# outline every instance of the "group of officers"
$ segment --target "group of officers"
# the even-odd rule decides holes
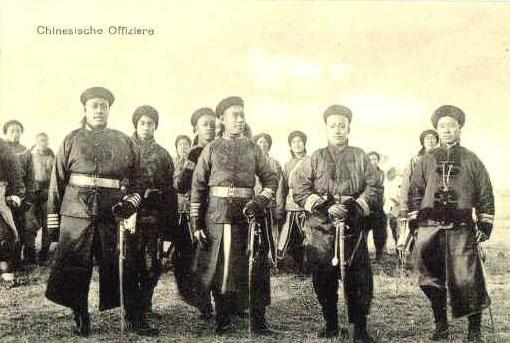
[[[176,138],[177,159],[173,159],[153,138],[160,119],[157,110],[147,104],[137,108],[131,117],[135,131],[131,137],[106,126],[115,97],[107,88],[93,87],[84,91],[80,98],[84,112],[81,127],[67,134],[50,166],[51,171],[39,188],[48,190],[40,196],[47,204],[47,235],[58,242],[45,294],[49,300],[72,309],[78,335],[88,336],[90,332],[88,294],[94,260],[99,270],[99,307],[101,311],[117,307],[122,303],[129,328],[140,335],[156,336],[160,330],[147,318],[152,310],[152,296],[162,270],[166,242],[173,242],[176,285],[183,300],[199,309],[203,318],[215,318],[215,333],[221,335],[233,330],[233,317],[249,315],[250,328],[256,335],[279,335],[266,322],[266,308],[271,302],[270,279],[271,261],[290,253],[299,267],[306,263],[326,323],[318,337],[345,335],[345,327],[339,327],[338,304],[339,280],[344,290],[349,325],[354,325],[353,338],[356,342],[375,342],[367,328],[367,318],[373,296],[373,279],[367,244],[367,232],[372,226],[374,213],[380,213],[383,205],[383,180],[373,158],[348,142],[353,116],[349,107],[330,105],[322,114],[328,144],[310,155],[306,153],[307,136],[301,131],[292,131],[288,138],[291,155],[283,169],[268,154],[272,141],[268,134],[252,135],[245,115],[243,98],[232,96],[221,100],[214,110],[205,106],[192,113],[193,140],[183,135]],[[403,174],[398,217],[414,228],[414,252],[420,287],[430,300],[435,324],[431,340],[441,340],[449,337],[446,302],[449,293],[453,317],[468,317],[468,341],[481,341],[481,312],[490,305],[478,244],[490,238],[494,216],[494,197],[488,173],[476,155],[459,144],[466,114],[458,107],[447,105],[439,108],[432,115],[432,129],[424,131],[420,137],[422,148]],[[19,236],[20,212],[36,209],[30,178],[17,149],[23,126],[18,121],[9,121],[3,129],[7,139],[17,129],[17,139],[0,140],[0,187],[6,202],[0,201],[0,259],[3,274],[9,274],[19,261],[21,246],[25,260],[34,258],[33,244]],[[344,276],[331,259],[338,255],[338,222],[344,226],[343,246]],[[256,234],[256,258],[247,255],[253,243]],[[119,254],[124,257],[119,268]]]

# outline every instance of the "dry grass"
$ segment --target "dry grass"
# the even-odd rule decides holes
[[[70,311],[46,300],[43,296],[48,270],[44,267],[24,276],[27,281],[26,285],[8,290],[0,289],[0,342],[129,342],[247,342],[245,323],[240,319],[237,324],[238,331],[220,338],[213,335],[212,323],[200,320],[196,311],[186,305],[178,298],[172,273],[164,274],[157,288],[154,301],[154,311],[162,317],[159,324],[162,331],[158,338],[144,338],[131,334],[121,336],[118,311],[99,312],[97,308],[97,274],[93,279],[91,297],[93,332],[88,340],[72,336],[72,317]],[[395,279],[394,257],[390,256],[383,265],[374,265],[375,296],[369,320],[370,330],[379,342],[428,342],[427,337],[432,327],[432,319],[427,300],[421,293],[416,285],[413,274],[403,280]],[[272,278],[273,303],[268,309],[268,317],[271,325],[285,331],[277,340],[281,342],[319,342],[315,335],[323,324],[319,308],[313,292],[310,279],[281,274]],[[510,280],[510,228],[503,228],[499,225],[487,246],[489,290],[493,301],[493,311],[496,333],[489,328],[489,316],[485,315],[483,321],[484,338],[489,342],[510,342],[510,288],[508,284]],[[465,337],[467,324],[466,319],[452,321],[453,341],[460,342]],[[272,340],[257,337],[254,341],[267,342]],[[399,293],[395,292],[397,281]]]

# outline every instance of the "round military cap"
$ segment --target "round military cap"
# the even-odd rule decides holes
[[[297,130],[295,130],[290,133],[288,137],[288,142],[289,146],[291,145],[291,141],[296,137],[300,137],[306,146],[307,138],[306,134],[301,131]]]
[[[156,109],[149,105],[144,105],[139,107],[134,111],[134,112],[132,116],[132,121],[135,128],[137,127],[138,122],[142,116],[146,116],[152,119],[155,123],[155,128],[159,127],[158,126],[159,120],[159,115]]]
[[[436,131],[432,129],[430,129],[423,131],[420,135],[420,142],[423,147],[425,137],[429,135],[433,135],[436,139],[436,141],[439,141],[439,137],[437,132]]]
[[[22,124],[17,120],[10,120],[6,122],[3,127],[3,133],[6,134],[9,127],[14,125],[18,125],[21,129],[22,133],[24,130],[24,128]]]
[[[380,155],[379,153],[375,151],[372,151],[368,153],[367,156],[369,156],[373,155],[377,156],[377,157],[379,161],[381,160]]]
[[[271,148],[272,144],[272,139],[270,135],[266,133],[260,133],[258,134],[253,136],[253,142],[257,143],[257,141],[261,138],[265,138],[269,144],[269,148]]]
[[[107,100],[110,106],[112,105],[115,99],[113,94],[107,89],[102,87],[92,87],[87,89],[81,94],[80,99],[81,103],[85,106],[86,101],[93,98],[101,98]]]
[[[216,115],[219,117],[223,114],[226,109],[232,106],[238,105],[240,106],[244,106],[244,102],[241,97],[235,96],[230,96],[220,101],[216,108]]]
[[[188,141],[188,142],[191,146],[191,139],[186,135],[178,135],[175,140],[175,146],[177,149],[177,145],[179,141],[184,140]]]
[[[328,107],[323,114],[323,118],[325,123],[326,123],[328,117],[332,115],[341,115],[346,117],[350,123],[352,119],[352,113],[350,109],[344,106],[335,104]]]
[[[457,120],[457,121],[461,127],[463,127],[465,122],[465,115],[463,111],[459,108],[451,105],[444,105],[435,110],[431,118],[432,123],[433,127],[437,129],[437,124],[440,118],[447,116],[449,116]]]
[[[215,113],[212,109],[207,107],[204,107],[199,109],[194,112],[193,113],[190,120],[192,126],[195,127],[200,117],[207,115],[215,117]]]

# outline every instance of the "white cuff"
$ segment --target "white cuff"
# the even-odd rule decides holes
[[[314,209],[314,208],[318,201],[320,201],[324,199],[320,196],[316,194],[311,194],[306,200],[304,205],[304,209],[309,212],[311,213]]]
[[[355,199],[358,204],[363,210],[363,214],[364,216],[368,216],[370,213],[370,208],[367,202],[362,198]]]
[[[135,193],[133,194],[132,194],[125,196],[123,200],[130,202],[135,208],[138,208],[142,199],[141,198],[140,194],[136,193]]]
[[[478,221],[480,222],[484,222],[488,223],[493,224],[494,220],[494,215],[482,213],[481,212],[478,216]]]
[[[271,200],[274,194],[273,190],[269,188],[265,188],[258,194],[265,197],[269,200]]]
[[[21,204],[21,198],[19,196],[15,195],[11,195],[11,196],[6,197],[6,200],[10,200],[14,202],[17,207],[19,207]]]

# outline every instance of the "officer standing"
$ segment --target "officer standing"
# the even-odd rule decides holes
[[[453,318],[468,317],[468,341],[482,342],[480,328],[482,311],[490,305],[490,300],[486,289],[479,244],[489,238],[492,230],[495,210],[493,191],[488,173],[484,165],[474,153],[460,145],[460,134],[465,122],[465,114],[460,108],[449,105],[438,107],[432,116],[432,123],[440,138],[440,146],[422,157],[417,163],[411,178],[409,194],[410,221],[416,221],[418,226],[415,249],[420,288],[430,300],[436,326],[431,338],[438,341],[449,337],[446,302],[449,293]],[[473,221],[473,210],[477,220]]]
[[[373,239],[376,252],[376,261],[381,261],[384,255],[387,239],[387,217],[384,211],[384,189],[383,187],[380,197],[380,202],[379,200],[380,207],[374,208],[368,218],[370,228],[372,231]],[[379,179],[379,184],[384,185],[385,177],[384,171],[379,167],[380,159],[380,155],[377,151],[372,151],[367,154],[370,160],[375,169]]]
[[[45,133],[39,133],[36,137],[36,143],[31,150],[35,185],[33,201],[31,206],[27,214],[27,225],[34,234],[41,228],[42,234],[41,245],[41,249],[39,253],[39,264],[44,264],[48,258],[49,249],[51,244],[51,240],[48,233],[47,226],[47,209],[48,191],[52,169],[54,162],[55,156],[53,152],[49,147],[48,135]]]
[[[271,222],[272,232],[274,241],[277,242],[280,228],[284,221],[284,214],[283,205],[279,202],[283,199],[279,196],[282,186],[282,168],[280,164],[276,159],[269,155],[269,152],[272,146],[272,137],[266,133],[260,133],[252,137],[254,142],[259,146],[273,171],[278,175],[278,187],[275,195],[269,204],[269,218]],[[255,194],[258,194],[263,188],[258,179],[256,179]]]
[[[19,243],[17,246],[15,260],[15,268],[19,268],[22,261],[28,265],[36,263],[35,238],[36,232],[26,225],[27,212],[31,205],[33,198],[34,188],[34,184],[31,153],[24,145],[20,144],[20,139],[24,129],[23,125],[18,120],[8,120],[3,127],[3,131],[6,141],[12,150],[17,159],[22,171],[22,201],[20,206],[12,209],[15,222],[19,237]]]
[[[175,184],[180,196],[186,199],[187,204],[185,215],[179,216],[178,231],[175,238],[176,250],[174,257],[175,268],[174,272],[179,292],[185,302],[200,309],[202,319],[208,319],[212,317],[213,308],[211,301],[210,291],[202,292],[201,287],[194,287],[197,283],[192,272],[192,262],[194,250],[192,232],[189,217],[189,198],[191,193],[193,173],[195,169],[196,163],[205,146],[214,140],[216,133],[216,116],[214,111],[206,106],[193,112],[190,120],[195,136],[193,140],[194,144],[184,158],[184,163],[180,166],[175,178]]]
[[[328,146],[313,153],[310,158],[303,161],[293,174],[292,189],[295,202],[307,212],[306,241],[305,249],[312,273],[313,285],[323,312],[327,327],[318,335],[322,337],[332,337],[338,335],[337,291],[339,271],[332,264],[332,258],[338,253],[335,249],[335,227],[332,221],[344,221],[347,228],[345,246],[346,275],[342,275],[347,300],[349,322],[355,325],[354,339],[358,342],[374,342],[367,330],[367,317],[372,298],[373,288],[373,277],[369,257],[366,237],[367,227],[365,220],[372,210],[380,205],[381,184],[376,172],[367,155],[360,148],[349,146],[348,141],[352,113],[348,108],[340,105],[332,105],[326,109],[323,115],[327,130]]]
[[[17,159],[8,144],[0,138],[0,197],[0,272],[1,280],[8,283],[14,283],[14,269],[16,242],[18,238],[17,232],[11,209],[15,209],[21,205],[22,179],[22,172]]]
[[[288,137],[288,143],[290,147],[291,158],[285,164],[282,175],[281,190],[277,195],[278,213],[283,213],[285,218],[281,232],[278,238],[278,259],[283,260],[287,251],[291,254],[298,274],[302,274],[305,272],[303,243],[304,239],[304,232],[303,232],[305,217],[305,211],[294,202],[291,186],[293,175],[297,166],[300,165],[305,158],[310,158],[306,154],[306,148],[307,136],[301,131],[297,130],[291,132]]]
[[[259,257],[253,269],[253,287],[251,293],[251,303],[248,302],[250,291],[248,282],[249,274],[248,259],[246,255],[248,239],[248,224],[244,213],[261,215],[276,190],[277,184],[277,176],[268,163],[260,148],[248,138],[243,135],[245,131],[245,120],[244,103],[241,98],[234,96],[222,100],[215,110],[225,130],[222,136],[205,146],[198,160],[193,177],[190,214],[195,239],[200,247],[195,257],[194,266],[195,272],[202,287],[213,292],[216,306],[216,333],[221,334],[231,329],[231,319],[237,309],[252,306],[252,326],[255,333],[265,335],[275,333],[266,325],[265,310],[270,301],[270,279],[268,257],[268,242],[264,241],[262,250],[257,253]],[[260,178],[263,189],[258,195],[254,196],[255,176]]]
[[[159,115],[156,109],[148,105],[137,107],[131,118],[136,131],[131,138],[139,148],[141,155],[141,174],[137,181],[138,188],[145,190],[142,202],[137,214],[136,231],[126,233],[126,259],[125,270],[126,276],[124,285],[126,318],[130,322],[132,330],[141,335],[154,336],[159,333],[159,329],[153,327],[147,319],[147,315],[152,309],[152,297],[162,271],[162,259],[163,241],[170,241],[172,232],[175,228],[175,222],[177,213],[177,199],[173,184],[174,165],[169,153],[154,140],[154,133],[159,123]]]
[[[90,319],[88,311],[88,295],[94,257],[99,266],[99,310],[106,310],[119,306],[119,279],[117,238],[118,234],[117,223],[118,218],[127,218],[134,214],[141,201],[140,191],[137,192],[135,182],[140,176],[140,156],[138,148],[130,138],[121,132],[107,128],[108,116],[115,97],[110,91],[101,87],[93,87],[84,91],[80,98],[84,111],[81,128],[73,131],[66,136],[57,153],[50,183],[48,202],[48,228],[54,238],[59,234],[59,243],[47,285],[46,296],[50,301],[73,309],[76,326],[75,333],[86,337],[90,331]]]

